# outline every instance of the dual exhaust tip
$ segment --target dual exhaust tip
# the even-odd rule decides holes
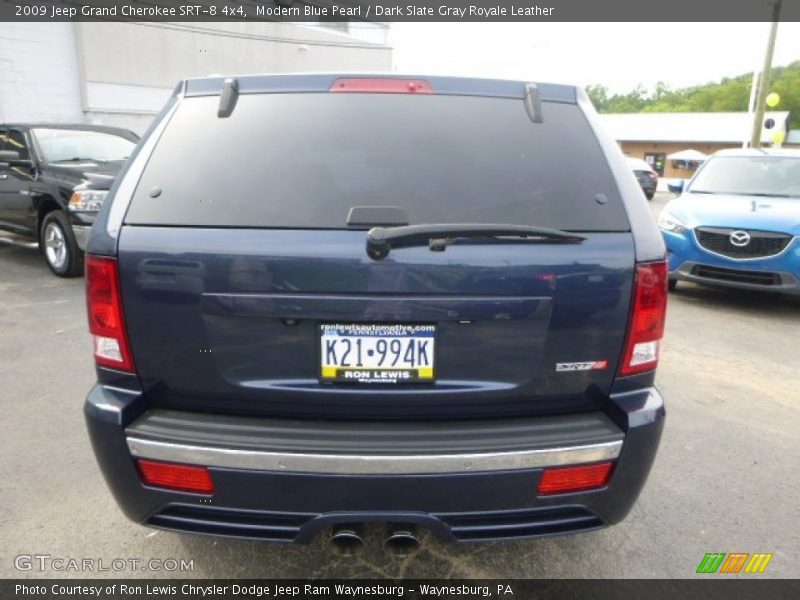
[[[390,555],[399,558],[406,558],[412,556],[420,550],[420,544],[417,534],[416,526],[412,524],[390,524],[387,528],[383,543],[384,550]],[[333,527],[327,541],[327,548],[335,555],[345,557],[355,556],[364,550],[364,541],[363,526],[359,524],[340,524]]]

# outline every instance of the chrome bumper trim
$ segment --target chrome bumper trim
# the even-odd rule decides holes
[[[76,242],[81,251],[85,251],[88,241],[91,230],[91,226],[79,225],[72,225],[73,234],[74,234]]]
[[[437,473],[476,472],[528,469],[576,464],[616,459],[622,447],[622,441],[618,441],[587,445],[477,454],[384,455],[310,454],[261,451],[186,445],[128,437],[127,442],[132,457],[224,468],[329,474],[386,474],[390,475]]]

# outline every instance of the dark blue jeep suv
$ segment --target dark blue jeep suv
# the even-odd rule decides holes
[[[410,78],[326,74],[191,79],[181,82],[117,179],[91,233],[86,261],[87,302],[98,380],[86,399],[85,412],[97,460],[124,514],[139,523],[171,530],[265,540],[307,542],[320,532],[329,531],[331,547],[344,554],[359,549],[364,522],[385,522],[388,550],[400,554],[414,550],[419,527],[448,540],[475,541],[520,538],[589,530],[620,521],[632,507],[651,468],[663,426],[664,406],[653,382],[665,317],[667,276],[664,243],[639,187],[616,144],[599,131],[594,111],[582,90],[565,85],[440,77]]]

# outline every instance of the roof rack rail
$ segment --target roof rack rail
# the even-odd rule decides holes
[[[232,113],[238,100],[239,90],[239,84],[237,79],[233,78],[226,78],[221,91],[217,116],[220,118],[228,118]]]

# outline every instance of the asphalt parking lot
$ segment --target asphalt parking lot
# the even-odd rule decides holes
[[[706,552],[774,552],[774,557],[762,577],[798,577],[800,566],[800,299],[714,289],[684,283],[672,294],[658,384],[668,404],[668,418],[656,464],[636,507],[624,523],[598,532],[522,542],[452,546],[426,538],[421,553],[402,561],[385,556],[379,546],[379,530],[370,530],[367,551],[348,560],[328,555],[320,540],[307,547],[205,538],[152,530],[128,522],[118,510],[96,466],[83,423],[82,401],[94,378],[85,314],[82,279],[62,280],[50,274],[36,249],[0,241],[0,471],[3,507],[0,511],[0,577],[118,576],[263,577],[609,577],[691,577]],[[22,554],[96,560],[169,558],[193,560],[194,571],[161,573],[130,571],[98,573],[16,570],[15,557]],[[663,206],[669,195],[658,194],[652,208]]]

